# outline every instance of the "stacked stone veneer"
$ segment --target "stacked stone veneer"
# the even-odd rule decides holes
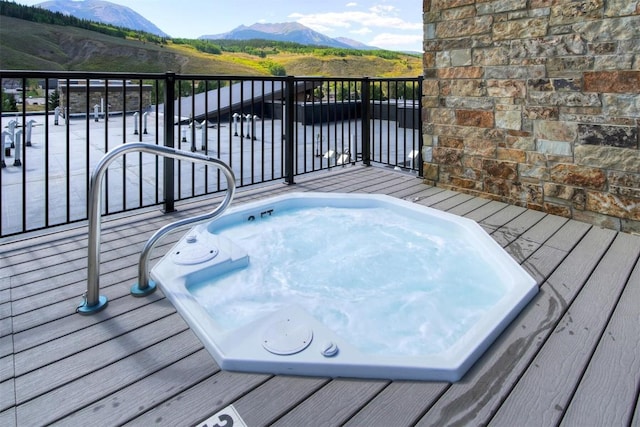
[[[625,231],[640,232],[640,0],[424,0],[424,91],[423,95],[424,178],[432,184]]]
[[[73,85],[69,86],[69,93],[67,94],[67,85],[60,85],[60,106],[66,106],[68,96],[69,114],[92,114],[95,105],[101,106],[106,110],[108,102],[109,112],[116,112],[121,113],[125,107],[127,112],[132,112],[139,111],[141,107],[144,110],[151,105],[152,93],[151,85],[142,85],[142,102],[140,98],[140,89],[138,85],[127,85],[124,97],[122,85],[109,87],[108,94],[104,86],[99,86]],[[87,91],[89,99],[87,101]]]

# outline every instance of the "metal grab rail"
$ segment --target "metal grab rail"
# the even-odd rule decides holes
[[[101,230],[100,214],[101,210],[101,195],[102,179],[109,165],[118,157],[130,152],[145,152],[175,159],[209,164],[218,168],[224,173],[228,186],[226,195],[223,201],[211,212],[190,218],[180,220],[162,227],[146,242],[140,257],[138,276],[138,282],[132,286],[131,293],[135,296],[143,296],[155,291],[155,283],[149,281],[148,272],[148,264],[151,251],[160,238],[171,232],[212,219],[222,214],[231,202],[234,196],[236,185],[234,173],[227,164],[218,159],[200,154],[183,151],[168,147],[153,145],[145,143],[127,143],[110,151],[100,160],[91,176],[89,195],[88,276],[87,290],[83,301],[77,308],[77,312],[81,314],[93,314],[106,308],[108,301],[107,297],[99,295],[100,238]]]

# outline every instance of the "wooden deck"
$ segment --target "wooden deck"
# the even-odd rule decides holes
[[[0,426],[69,425],[195,425],[232,405],[246,425],[313,426],[495,425],[640,426],[640,237],[600,228],[572,220],[428,186],[414,177],[385,169],[360,166],[298,177],[294,187],[278,183],[237,192],[234,204],[287,191],[320,191],[383,193],[471,218],[481,224],[539,283],[541,291],[459,383],[337,379],[263,375],[221,371],[161,291],[141,299],[129,296],[129,286],[136,281],[139,252],[150,235],[167,222],[211,209],[211,200],[181,204],[175,214],[163,215],[156,209],[105,220],[102,228],[101,292],[110,299],[106,311],[86,317],[74,312],[87,285],[87,226],[68,228],[44,235],[24,235],[20,240],[0,241]],[[167,237],[154,252],[158,256],[178,239],[180,234]]]

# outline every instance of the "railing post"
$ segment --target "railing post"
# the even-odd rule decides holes
[[[361,148],[363,164],[370,167],[371,154],[370,153],[370,115],[370,82],[368,77],[363,77],[361,85],[361,98],[362,108],[361,112],[362,116],[362,127],[361,131],[362,139],[362,146]]]
[[[418,76],[418,119],[420,124],[419,128],[418,139],[418,154],[417,159],[418,177],[422,179],[424,175],[423,168],[423,136],[423,115],[422,102],[423,84],[424,76]]]
[[[294,110],[295,80],[293,76],[288,76],[285,83],[285,91],[284,126],[285,132],[284,139],[285,145],[284,162],[285,183],[290,185],[295,184],[294,179],[294,158],[295,154],[294,137],[294,118],[295,114]]]
[[[165,79],[164,104],[164,146],[174,148],[175,142],[174,128],[175,106],[175,73],[167,71]],[[166,157],[163,159],[164,165],[164,212],[167,213],[175,211],[174,178],[175,170],[174,163],[174,158]]]

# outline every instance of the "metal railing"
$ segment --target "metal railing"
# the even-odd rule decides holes
[[[2,149],[7,163],[0,171],[0,237],[8,236],[86,220],[89,207],[88,195],[91,172],[105,153],[118,146],[134,141],[202,153],[230,165],[240,187],[278,180],[293,184],[298,175],[359,163],[388,165],[420,175],[422,138],[420,101],[422,79],[258,77],[162,74],[12,71],[0,71],[0,85],[3,89],[3,101],[0,105],[0,130],[5,132]],[[140,152],[123,156],[105,172],[102,215],[159,205],[169,213],[178,201],[222,191],[224,184],[220,171],[211,167]],[[17,111],[12,110],[9,97],[14,97]]]

